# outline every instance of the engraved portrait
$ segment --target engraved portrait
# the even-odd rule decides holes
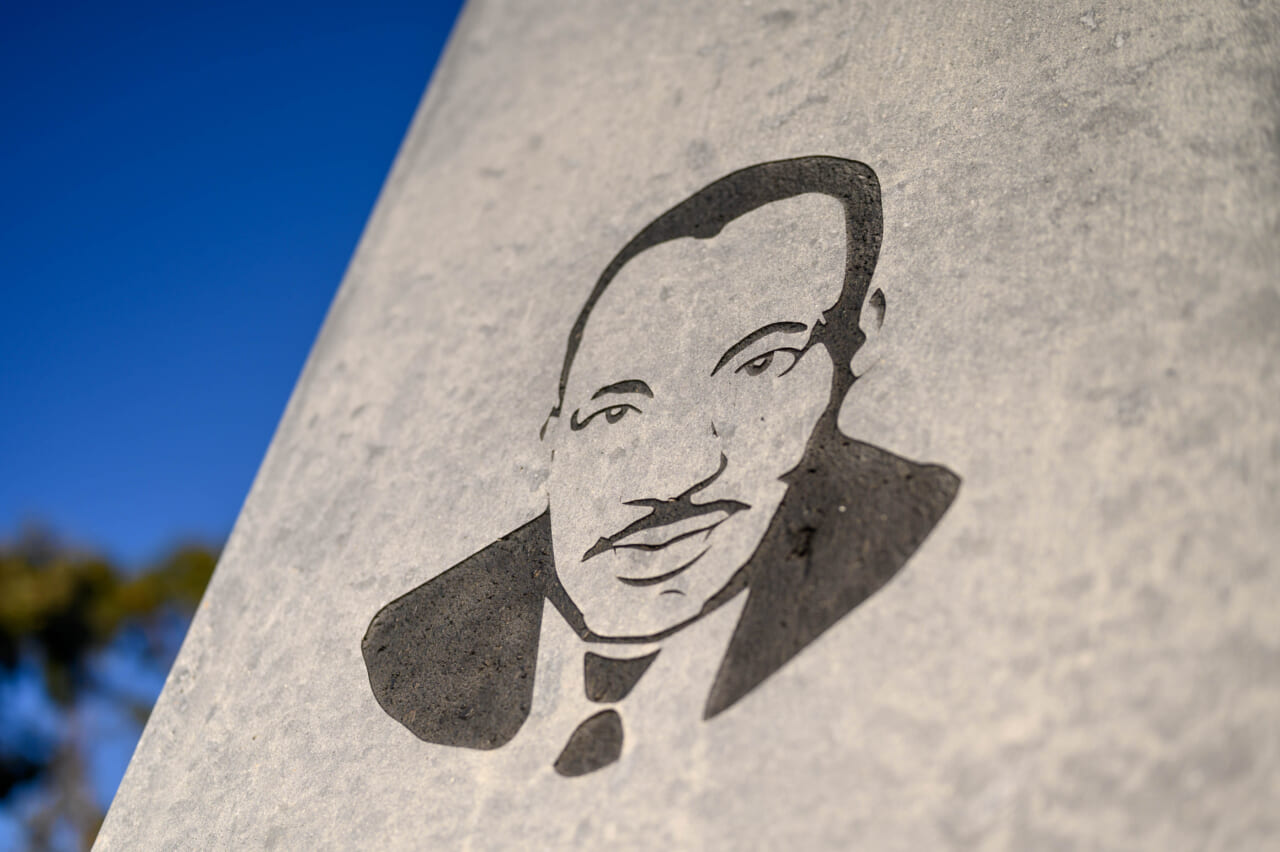
[[[493,750],[519,735],[533,704],[540,648],[553,628],[574,642],[564,653],[577,659],[578,685],[589,712],[557,749],[554,768],[562,776],[582,776],[620,760],[628,734],[628,698],[638,686],[661,691],[658,661],[687,653],[707,655],[713,664],[699,690],[703,721],[733,706],[893,579],[954,501],[961,479],[943,466],[905,459],[840,431],[837,419],[863,364],[872,364],[889,305],[873,280],[883,232],[879,182],[870,166],[846,158],[813,156],[755,164],[718,179],[656,216],[612,257],[577,311],[563,353],[554,406],[531,424],[549,459],[545,509],[516,529],[383,607],[372,619],[362,645],[371,687],[382,708],[425,742]]]

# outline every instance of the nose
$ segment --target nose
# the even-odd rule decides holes
[[[664,430],[660,436],[656,435],[650,444],[650,464],[642,481],[636,482],[634,490],[643,492],[634,496],[671,501],[692,496],[712,483],[723,473],[728,463],[722,440],[713,422],[704,419],[700,426],[692,425]]]

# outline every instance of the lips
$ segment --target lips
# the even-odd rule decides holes
[[[715,510],[670,523],[646,528],[626,536],[614,542],[613,548],[646,551],[659,551],[683,541],[702,546],[701,550],[673,570],[637,576],[617,576],[618,580],[627,585],[640,587],[660,584],[675,578],[693,566],[710,548],[705,543],[711,532],[731,515],[731,511]],[[669,560],[663,560],[666,564],[670,564]]]
[[[658,550],[700,533],[707,532],[736,512],[749,509],[750,505],[734,500],[724,499],[702,504],[693,504],[687,493],[674,500],[646,499],[627,501],[626,506],[647,506],[651,512],[610,536],[601,538],[582,555],[583,563],[602,553],[613,551],[618,545],[639,550]]]
[[[679,541],[704,533],[708,533],[731,515],[728,511],[718,510],[686,518],[672,523],[643,529],[614,541],[613,548],[630,548],[649,551],[662,549]]]
[[[690,560],[677,567],[676,569],[653,576],[637,577],[629,577],[617,576],[619,581],[625,584],[637,587],[654,585],[665,582],[681,574],[702,558],[710,547],[704,549]]]

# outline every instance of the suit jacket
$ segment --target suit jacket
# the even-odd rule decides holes
[[[704,718],[711,718],[738,701],[891,579],[936,525],[957,494],[960,478],[942,466],[916,463],[839,434],[819,444],[787,478],[789,488],[755,553],[726,588],[726,598],[745,586],[748,598],[706,699]],[[372,689],[382,708],[421,739],[438,744],[483,749],[497,748],[514,737],[530,712],[544,600],[550,599],[580,634],[587,635],[584,623],[556,579],[549,512],[543,514],[382,608],[373,618],[361,645]]]

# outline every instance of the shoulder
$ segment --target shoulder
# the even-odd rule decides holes
[[[549,519],[545,513],[383,607],[372,619],[361,645],[372,691],[384,710],[421,739],[440,744],[485,749],[500,747],[514,736],[529,713],[543,605],[545,579],[552,566]]]

